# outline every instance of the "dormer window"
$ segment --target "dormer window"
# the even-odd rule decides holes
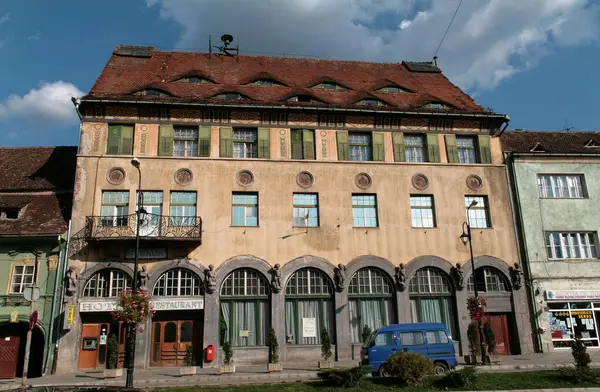
[[[441,110],[450,109],[450,106],[440,102],[432,102],[424,105],[423,104],[423,108],[428,109],[432,109]]]
[[[163,90],[150,88],[148,89],[144,89],[133,93],[133,95],[142,96],[153,96],[164,97],[171,96],[171,94]]]
[[[397,86],[387,86],[377,90],[377,92],[384,93],[394,94],[401,93],[407,93],[408,91]]]
[[[258,79],[252,83],[253,85],[264,86],[283,86],[283,84],[279,82],[272,79]]]
[[[585,147],[593,148],[598,147],[600,147],[600,144],[594,140],[592,139],[590,139],[585,145]]]
[[[369,106],[381,106],[385,103],[379,100],[375,99],[368,98],[370,99],[364,99],[357,102],[356,101],[356,105]]]
[[[293,102],[312,103],[320,103],[322,102],[318,100],[309,95],[297,95],[299,96],[295,96],[288,98],[287,102]]]
[[[210,84],[214,84],[212,81],[206,78],[199,76],[188,76],[180,79],[175,82],[189,83]]]
[[[15,220],[19,218],[19,216],[20,208],[16,207],[0,207],[0,219],[3,220]]]
[[[235,92],[229,92],[225,93],[222,93],[215,96],[214,98],[222,100],[236,100],[247,99],[247,97],[239,93]]]
[[[331,90],[345,90],[346,88],[336,83],[332,82],[324,82],[312,87],[315,88]]]

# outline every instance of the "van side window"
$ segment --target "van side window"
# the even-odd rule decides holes
[[[447,344],[449,341],[445,331],[439,330],[435,331],[427,331],[427,340],[428,344]]]
[[[424,340],[423,333],[419,331],[414,331],[416,332],[401,332],[400,334],[401,344],[404,346],[424,345]]]
[[[383,332],[376,335],[374,345],[377,346],[390,346],[395,345],[394,342],[394,333],[392,332]]]

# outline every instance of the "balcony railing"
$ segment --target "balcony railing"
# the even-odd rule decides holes
[[[201,241],[202,225],[202,218],[193,216],[165,216],[153,214],[146,214],[141,220],[139,229],[140,239],[145,240],[153,239],[160,240],[166,240]],[[136,222],[137,218],[135,213],[130,215],[114,216],[90,216],[86,217],[85,236],[86,240],[126,240],[135,238],[137,226]]]

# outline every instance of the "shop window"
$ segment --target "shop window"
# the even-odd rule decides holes
[[[598,330],[598,326],[596,320],[600,319],[600,307],[595,307],[594,304],[588,302],[572,303],[558,303],[548,302],[549,309],[548,313],[550,330],[553,346],[558,349],[562,348],[566,349],[570,349],[572,343],[576,337],[580,338],[587,347],[599,347]]]
[[[121,292],[130,288],[131,288],[131,278],[123,271],[112,269],[104,269],[94,275],[87,281],[83,291],[83,296],[91,298],[117,297]]]

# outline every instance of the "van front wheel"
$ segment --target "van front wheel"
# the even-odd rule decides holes
[[[447,365],[443,362],[435,362],[434,365],[434,372],[436,375],[440,375],[445,374],[448,370],[449,369]]]

